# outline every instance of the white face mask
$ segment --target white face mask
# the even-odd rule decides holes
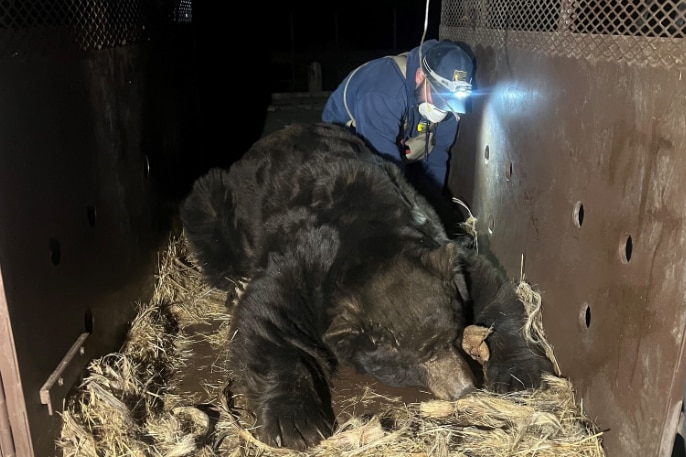
[[[419,103],[418,109],[420,114],[430,122],[435,123],[441,122],[447,116],[448,112],[439,109],[433,105],[427,102]]]
[[[435,106],[427,102],[421,102],[418,107],[419,113],[431,123],[438,123],[442,121],[447,115],[447,111],[440,110]],[[428,99],[428,84],[426,80],[424,80],[424,100]]]

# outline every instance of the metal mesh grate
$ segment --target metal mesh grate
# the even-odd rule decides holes
[[[192,22],[192,4],[191,0],[179,0],[178,4],[175,9],[174,18],[175,22]]]
[[[516,0],[442,0],[441,35],[448,38],[495,46],[516,46],[554,54],[598,60],[612,60],[640,64],[683,68],[686,51],[686,0],[635,0],[616,2],[593,0],[572,1],[568,0]]]
[[[666,37],[683,38],[686,33],[685,21],[686,11],[686,1],[653,1],[649,0],[624,2],[609,2],[592,0],[576,2],[574,9],[570,11],[573,22],[573,30],[577,32],[655,37]]]
[[[109,48],[129,45],[142,42],[148,38],[151,22],[173,21],[178,22],[190,22],[192,18],[191,9],[191,0],[0,0],[0,58],[11,57],[33,53],[52,52],[63,53],[73,51]]]
[[[78,0],[73,2],[69,11],[76,34],[78,44],[84,49],[92,48],[99,49],[106,47],[115,47],[140,42],[144,35],[144,24],[141,0],[120,0],[116,2],[109,0]]]
[[[444,6],[442,10],[442,25],[465,27],[481,27],[491,29],[530,31],[553,31],[558,28],[560,6],[558,2],[548,2],[544,0],[490,1],[486,0],[482,1],[475,0],[459,1],[444,1]]]

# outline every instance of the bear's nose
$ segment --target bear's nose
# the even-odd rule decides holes
[[[427,374],[427,387],[438,399],[452,401],[456,400],[476,390],[475,384],[476,382],[475,376],[466,360],[460,354],[447,347],[441,354],[429,361],[423,364]]]

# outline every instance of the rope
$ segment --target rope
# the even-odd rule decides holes
[[[465,231],[468,233],[474,238],[476,252],[478,252],[478,236],[476,228],[477,218],[475,218],[468,206],[458,198],[452,196],[452,201],[460,205],[466,209],[469,215],[466,221],[459,224],[465,229]]]

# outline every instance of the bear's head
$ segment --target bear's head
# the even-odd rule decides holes
[[[449,400],[457,399],[474,389],[475,377],[458,343],[464,325],[463,304],[469,299],[459,260],[459,246],[451,242],[435,249],[405,249],[389,260],[376,264],[372,261],[361,265],[342,279],[330,313],[331,324],[323,337],[340,362],[351,364],[363,372],[369,373],[384,383],[395,386],[415,386],[428,388],[437,398]]]

